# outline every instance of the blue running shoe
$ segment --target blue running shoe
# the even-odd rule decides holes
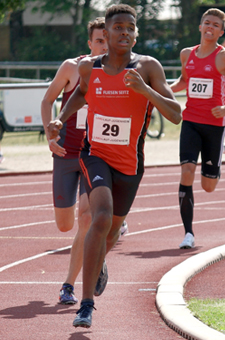
[[[96,285],[94,293],[95,296],[100,296],[103,292],[106,286],[108,279],[108,273],[107,266],[105,260],[104,260],[102,268]]]
[[[64,304],[76,304],[78,301],[74,294],[74,287],[72,285],[65,283],[62,287],[60,291],[59,298],[59,303]]]
[[[92,322],[92,315],[93,309],[95,309],[93,300],[86,300],[81,302],[81,307],[76,313],[77,315],[73,322],[73,326],[76,327],[81,327],[88,328],[91,326]]]

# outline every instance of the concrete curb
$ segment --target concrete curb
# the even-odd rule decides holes
[[[195,255],[176,266],[164,275],[158,284],[156,299],[156,305],[161,316],[167,325],[185,338],[191,340],[225,340],[225,334],[219,332],[209,327],[194,317],[186,306],[183,296],[183,291],[185,283],[195,275],[203,270],[210,265],[225,258],[225,244],[202,253]]]

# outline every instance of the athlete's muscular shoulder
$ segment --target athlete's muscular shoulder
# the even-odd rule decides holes
[[[84,58],[79,62],[79,64],[78,69],[80,77],[80,86],[81,90],[85,89],[84,93],[85,92],[86,92],[89,81],[95,60],[97,59],[97,56],[91,57],[92,56],[88,56]]]
[[[156,74],[160,75],[163,73],[163,69],[162,66],[158,60],[153,57],[145,55],[142,55],[138,62],[137,66],[137,70],[138,72],[142,77],[146,84],[150,85],[151,81],[151,78],[155,77],[158,75]]]
[[[216,65],[218,72],[219,72],[223,75],[225,75],[225,48],[224,48],[217,54],[216,59]]]

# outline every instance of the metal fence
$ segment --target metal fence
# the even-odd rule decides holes
[[[9,62],[0,62],[0,70],[3,70],[5,73],[5,77],[10,79],[11,71],[18,70],[34,70],[36,73],[36,77],[34,77],[38,80],[41,80],[41,70],[57,70],[61,64],[61,62]],[[174,66],[170,65],[172,66],[163,66],[165,72],[167,75],[167,72],[171,72],[170,78],[176,78],[180,75],[181,67],[182,66]]]

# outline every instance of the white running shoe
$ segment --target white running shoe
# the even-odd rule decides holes
[[[124,234],[128,233],[129,229],[128,231],[128,225],[126,221],[125,220],[121,226],[120,230],[121,234],[121,236],[126,235]]]
[[[194,237],[191,233],[187,233],[185,236],[185,237],[183,241],[179,246],[180,249],[186,249],[193,248],[194,246]]]

